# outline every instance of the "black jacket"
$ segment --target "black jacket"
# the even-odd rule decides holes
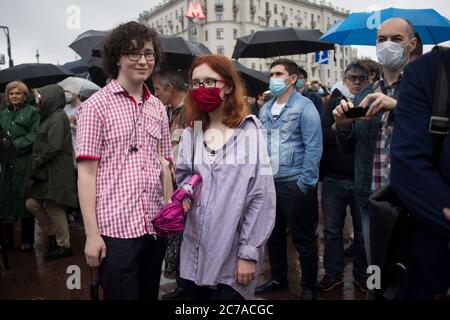
[[[320,172],[322,177],[331,177],[339,179],[346,179],[353,180],[354,174],[354,153],[344,153],[338,146],[336,140],[336,134],[332,127],[334,120],[332,113],[333,109],[338,106],[343,95],[337,89],[333,91],[333,99],[331,99],[325,109],[321,119],[323,135],[323,155],[322,155]]]

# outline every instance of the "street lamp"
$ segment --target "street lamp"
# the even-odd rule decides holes
[[[0,26],[1,29],[3,29],[7,38],[7,47],[9,59],[9,67],[12,67],[13,65],[13,61],[11,55],[11,48],[9,32],[9,28],[6,26]]]

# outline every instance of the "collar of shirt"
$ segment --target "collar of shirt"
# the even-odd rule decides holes
[[[395,91],[398,87],[402,79],[403,75],[403,70],[399,75],[398,79],[393,83],[389,86],[384,79],[383,73],[381,73],[379,81],[380,86],[383,93],[386,93],[395,92]],[[390,94],[387,95],[391,96]]]
[[[113,79],[109,84],[109,86],[111,90],[114,94],[123,93],[127,96],[134,100],[135,99],[131,96],[129,94],[125,89],[121,87],[117,80]],[[150,99],[151,93],[145,83],[143,83],[144,96],[144,100],[147,101]]]

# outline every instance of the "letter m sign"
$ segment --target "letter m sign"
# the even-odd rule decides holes
[[[186,15],[186,17],[193,19],[193,18],[204,19],[205,19],[205,16],[201,6],[200,3],[193,3],[193,1],[190,1],[188,9]]]

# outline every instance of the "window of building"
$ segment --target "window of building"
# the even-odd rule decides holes
[[[277,4],[274,4],[274,14],[277,14],[278,13],[278,9]]]
[[[179,15],[178,14],[178,10],[176,10],[175,13],[176,18],[178,19]]]
[[[278,20],[275,19],[274,22],[274,26],[277,27],[278,27]]]
[[[294,27],[293,23],[290,23],[290,27]]]
[[[205,30],[205,41],[208,41],[208,30]]]
[[[330,70],[327,70],[327,78],[330,79],[331,75],[331,74]]]
[[[223,21],[223,13],[221,12],[216,12],[216,20],[219,21]]]
[[[259,70],[262,71],[262,64],[259,64]]]
[[[316,71],[314,67],[312,70],[312,76],[311,77],[312,79],[315,78],[315,71]]]
[[[251,64],[251,69],[255,70],[256,66],[256,64],[254,63]]]
[[[292,18],[293,14],[293,8],[290,8],[290,15]]]
[[[258,9],[261,9],[261,0],[258,0]]]
[[[224,39],[224,29],[222,28],[217,28],[216,31],[216,39],[221,40],[219,39]]]
[[[219,45],[218,47],[217,45],[217,54],[224,55],[224,47],[223,45]]]
[[[179,27],[177,23],[176,28],[176,32],[178,35],[179,31]]]
[[[238,30],[237,29],[233,29],[233,38],[235,41],[238,37]]]
[[[285,13],[285,7],[283,5],[281,12],[284,13]]]
[[[216,0],[216,4],[221,5],[223,5],[223,0]]]

